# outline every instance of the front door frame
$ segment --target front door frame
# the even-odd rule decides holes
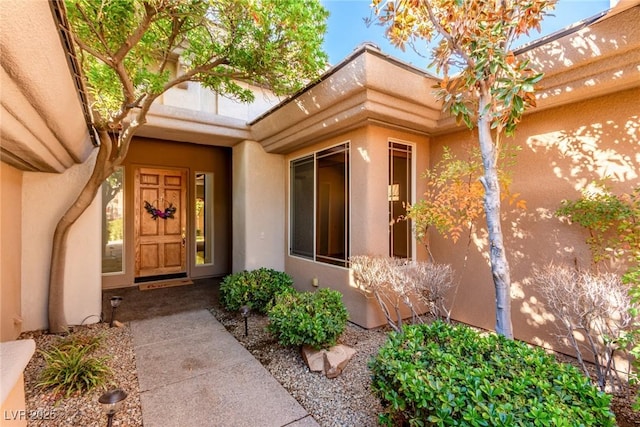
[[[135,250],[134,271],[134,282],[146,281],[171,277],[188,277],[189,267],[189,230],[190,226],[188,205],[189,195],[189,169],[183,168],[135,165],[133,193],[134,199],[134,225],[133,242]],[[172,218],[163,218],[169,208],[176,208]],[[150,205],[156,208],[159,215],[153,218]]]

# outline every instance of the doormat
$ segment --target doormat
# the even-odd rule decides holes
[[[157,282],[152,282],[139,284],[139,290],[148,290],[164,288],[180,286],[189,285],[193,284],[193,281],[186,279],[182,279],[180,280],[172,280]]]

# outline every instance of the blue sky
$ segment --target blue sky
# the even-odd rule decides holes
[[[327,24],[328,28],[325,38],[325,49],[329,56],[330,64],[334,65],[341,61],[363,42],[370,41],[380,47],[382,51],[421,68],[426,68],[430,60],[417,55],[409,46],[404,53],[399,49],[392,46],[384,37],[384,28],[374,24],[367,28],[363,18],[369,17],[371,13],[370,4],[372,0],[320,0],[330,14]],[[534,29],[531,39],[536,39],[594,15],[609,8],[609,0],[559,0],[553,13],[556,16],[548,16],[543,23],[542,33],[537,33]]]

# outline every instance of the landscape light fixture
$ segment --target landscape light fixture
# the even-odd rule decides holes
[[[116,413],[120,408],[123,401],[127,398],[127,393],[120,389],[114,389],[104,393],[98,400],[102,407],[104,412],[108,418],[107,427],[112,427],[113,418]]]
[[[120,296],[114,296],[110,298],[110,303],[112,308],[110,324],[110,327],[113,327],[115,318],[115,314],[116,310],[124,298]]]
[[[250,312],[250,307],[246,305],[244,305],[240,307],[240,313],[244,319],[245,327],[245,336],[248,336],[248,319]]]

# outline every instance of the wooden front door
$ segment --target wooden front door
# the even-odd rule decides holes
[[[186,231],[187,221],[186,210],[187,172],[183,170],[178,170],[147,168],[136,168],[135,179],[135,278],[181,273],[186,272]]]

